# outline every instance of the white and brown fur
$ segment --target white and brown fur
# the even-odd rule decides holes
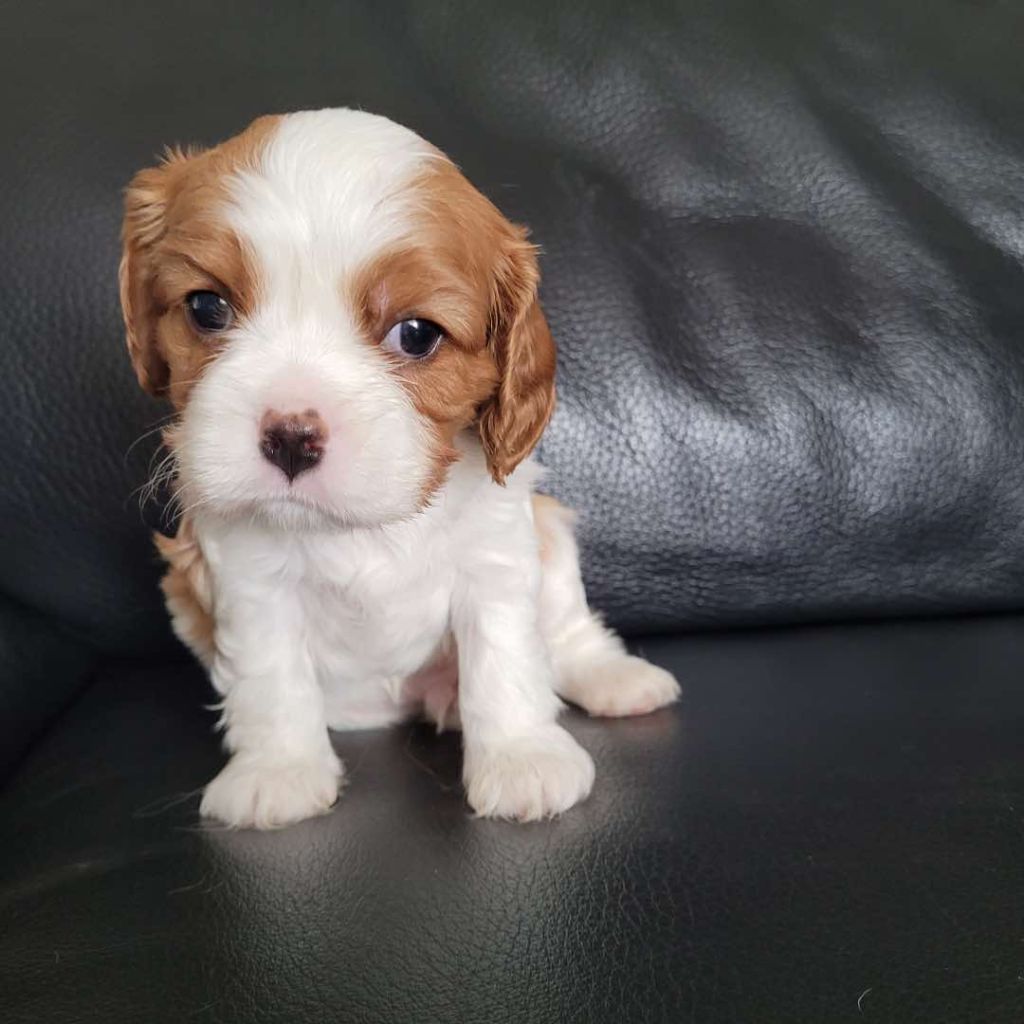
[[[564,697],[595,715],[643,714],[676,699],[679,687],[670,674],[628,653],[586,605],[570,511],[533,491],[540,472],[530,457],[554,404],[555,350],[538,299],[535,248],[432,145],[383,117],[339,109],[261,118],[240,135],[208,151],[169,153],[162,165],[138,173],[127,190],[120,283],[129,350],[142,387],[169,398],[178,415],[168,434],[182,519],[177,538],[157,540],[169,567],[163,586],[176,632],[205,665],[222,700],[222,723],[230,761],[205,790],[201,812],[232,826],[276,827],[327,811],[338,797],[343,772],[327,730],[377,727],[419,715],[462,729],[467,801],[481,815],[529,820],[560,813],[587,796],[595,778],[592,759],[556,721]],[[323,458],[292,480],[260,452],[260,430],[268,415],[315,415]],[[442,342],[427,358],[412,359],[385,344],[396,322],[424,318],[443,328]],[[221,294],[235,312],[229,328],[214,335],[196,330],[185,297],[198,290]]]

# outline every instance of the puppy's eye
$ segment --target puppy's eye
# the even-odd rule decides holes
[[[425,319],[407,319],[396,324],[389,330],[382,343],[385,349],[415,359],[421,359],[431,354],[438,346],[443,336],[443,331],[437,324]]]
[[[222,296],[212,291],[192,291],[186,296],[185,303],[188,317],[197,330],[203,333],[216,333],[227,329],[234,320],[234,312],[231,306]]]

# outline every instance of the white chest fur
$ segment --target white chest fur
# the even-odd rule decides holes
[[[460,579],[492,573],[499,588],[503,567],[513,564],[519,574],[536,554],[532,530],[524,534],[522,525],[531,523],[530,496],[537,469],[525,464],[503,488],[490,481],[478,449],[467,446],[444,488],[429,509],[408,520],[375,529],[299,531],[257,522],[197,519],[196,528],[212,576],[220,671],[213,671],[214,683],[223,693],[234,673],[226,662],[246,664],[238,673],[287,671],[296,662],[315,677],[324,696],[328,721],[335,729],[381,726],[407,716],[422,699],[417,674],[447,659],[454,674],[451,614]]]

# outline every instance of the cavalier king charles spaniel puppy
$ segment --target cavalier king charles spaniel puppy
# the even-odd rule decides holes
[[[671,674],[632,655],[586,605],[570,511],[533,491],[541,471],[529,456],[552,414],[556,351],[537,297],[536,250],[436,147],[386,118],[346,108],[261,117],[237,137],[205,151],[170,150],[160,165],[137,173],[126,191],[120,288],[129,352],[142,388],[170,399],[177,416],[165,434],[181,516],[177,537],[156,539],[169,568],[162,584],[175,631],[205,666],[217,690],[228,763],[205,789],[200,812],[229,826],[272,828],[324,813],[336,802],[344,774],[327,731],[374,728],[418,716],[462,731],[466,798],[479,815],[528,821],[559,814],[588,796],[595,776],[592,759],[556,721],[564,698],[595,716],[641,715],[677,699],[679,688]]]

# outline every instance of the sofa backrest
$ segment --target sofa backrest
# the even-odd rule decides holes
[[[164,407],[138,392],[123,349],[116,283],[121,187],[168,142],[217,142],[262,112],[330,105],[361,105],[412,126],[446,150],[509,215],[530,225],[544,252],[542,296],[560,348],[560,407],[541,448],[551,491],[579,507],[586,573],[594,602],[627,631],[1019,607],[1024,597],[1024,68],[1014,4],[833,5],[806,0],[617,4],[327,4],[295,7],[242,0],[165,6],[116,2],[99,10],[70,1],[9,8],[0,40],[0,135],[6,148],[0,203],[0,386],[5,428],[0,454],[0,595],[106,652],[162,654],[173,648],[156,590],[158,567],[146,532],[159,512],[140,509],[133,492],[144,482]]]

